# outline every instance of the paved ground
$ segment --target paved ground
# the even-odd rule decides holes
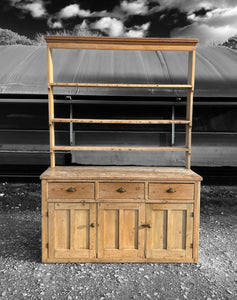
[[[116,264],[41,264],[40,239],[40,184],[32,184],[2,183],[0,187],[0,270],[0,299],[105,299],[191,299],[230,299],[237,300],[237,186],[203,186],[201,196],[200,247],[198,264],[157,264],[153,263],[141,264],[122,263]]]

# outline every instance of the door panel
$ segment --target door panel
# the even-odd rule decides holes
[[[69,249],[70,245],[70,234],[69,236],[70,228],[70,222],[69,224],[70,216],[70,211],[68,210],[58,210],[56,214],[55,212],[55,249]]]
[[[105,210],[104,213],[104,223],[106,224],[110,224],[110,226],[108,226],[104,227],[104,247],[108,249],[118,249],[119,245],[119,228],[118,226],[119,222],[118,220],[119,216],[119,212],[118,210],[114,210],[110,209],[112,210]]]
[[[163,210],[155,210],[153,211],[152,212],[152,227],[156,229],[156,232],[152,231],[152,243],[151,247],[154,249],[166,249],[167,247],[167,212]],[[148,228],[149,232],[151,231]]]
[[[56,203],[48,203],[49,211],[49,258],[94,258],[96,255],[96,218],[96,204]],[[94,227],[90,226],[94,222]]]
[[[71,248],[74,249],[90,249],[89,240],[90,232],[89,228],[90,224],[90,212],[88,209],[80,210],[76,209],[78,210],[71,210],[71,214],[72,222],[73,226],[71,226]]]
[[[134,210],[126,209],[120,211],[120,222],[122,230],[120,242],[122,250],[123,249],[138,249],[138,216],[139,210]]]
[[[145,229],[140,225],[144,224],[145,216],[144,204],[122,203],[100,203],[98,211],[98,221],[99,225],[98,236],[98,258],[127,258],[131,257],[137,258],[144,257],[144,245]]]
[[[164,204],[148,204],[146,212],[146,223],[151,223],[151,228],[147,228],[146,253],[146,258],[162,258],[166,259],[173,258],[181,259],[185,258],[190,259],[192,258],[193,225],[193,204]]]

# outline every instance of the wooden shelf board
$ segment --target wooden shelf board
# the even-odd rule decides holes
[[[191,89],[193,85],[189,84],[128,84],[120,83],[116,84],[112,83],[66,83],[52,82],[50,83],[49,84],[49,88],[52,87],[97,87],[122,88],[166,88],[173,89],[171,88],[178,89]]]
[[[55,151],[60,150],[58,151],[63,151],[67,150],[71,151],[75,150],[88,151],[183,151],[188,152],[189,150],[188,148],[184,147],[144,147],[126,146],[122,147],[116,146],[54,146],[53,150]]]
[[[125,120],[113,119],[80,119],[60,118],[55,118],[51,120],[54,123],[92,123],[119,124],[190,124],[190,121],[186,120],[143,120],[139,119],[133,120],[129,119]]]

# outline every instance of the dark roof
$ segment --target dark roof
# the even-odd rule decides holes
[[[79,82],[102,83],[173,83],[186,83],[187,61],[187,52],[130,51],[77,50],[64,50],[54,50],[54,80],[58,82]],[[25,46],[18,45],[14,46],[0,46],[0,94],[47,94],[47,72],[46,47],[42,46]],[[197,47],[196,64],[195,97],[237,97],[237,51],[224,47]],[[127,96],[166,96],[177,97],[186,95],[184,90],[176,90],[125,88],[55,88],[55,94],[102,95]]]

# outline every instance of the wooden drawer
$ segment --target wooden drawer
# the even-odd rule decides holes
[[[116,183],[118,182],[109,183],[105,182],[107,183],[100,183],[99,186],[99,198],[103,200],[103,199],[107,200],[108,199],[144,199],[144,183],[126,183],[122,182]]]
[[[53,183],[49,183],[48,186],[48,198],[51,199],[79,199],[77,200],[83,199],[87,200],[90,199],[94,199],[94,183],[82,182],[67,182],[69,183],[61,182],[57,182]]]
[[[194,184],[178,183],[150,183],[149,186],[149,200],[158,200],[165,199],[163,200],[175,199],[190,200],[194,199]]]

